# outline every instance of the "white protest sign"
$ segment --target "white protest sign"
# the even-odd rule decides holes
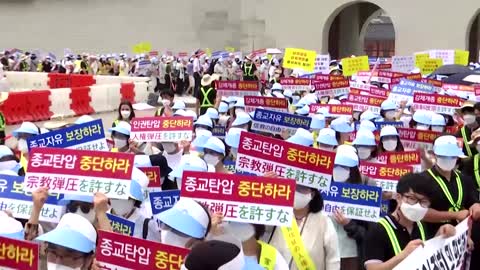
[[[330,55],[323,55],[317,54],[316,58],[315,59],[314,73],[329,74],[330,72]]]
[[[393,56],[392,59],[392,71],[396,72],[409,73],[414,69],[415,69],[415,57],[413,56]]]
[[[443,65],[454,64],[455,62],[455,50],[430,50],[429,53],[430,59],[437,59],[439,58],[443,60]]]

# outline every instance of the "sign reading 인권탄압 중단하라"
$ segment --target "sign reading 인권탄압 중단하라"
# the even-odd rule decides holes
[[[130,138],[133,140],[143,142],[171,142],[188,141],[192,140],[193,134],[193,117],[144,117],[142,118],[133,118],[131,121],[131,131]]]

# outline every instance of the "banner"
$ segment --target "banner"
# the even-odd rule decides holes
[[[414,92],[419,92],[428,93],[432,94],[437,92],[438,88],[430,84],[421,82],[422,81],[417,81],[409,79],[402,79],[404,78],[400,79],[399,84],[402,86],[409,86],[413,88],[414,90]]]
[[[224,163],[223,162],[225,168],[230,172],[235,173],[236,171],[235,164],[235,160],[225,160]]]
[[[459,50],[455,50],[454,59],[454,64],[462,65],[467,66],[469,63],[469,51]]]
[[[308,107],[310,107],[310,113],[314,113],[313,114],[317,113],[320,108],[325,108],[327,109],[329,114],[333,117],[348,116],[352,116],[353,114],[353,107],[352,105],[328,104],[325,105],[321,104],[312,104]]]
[[[315,61],[317,55],[315,51],[301,49],[293,48],[286,48],[282,64],[284,68],[296,69],[300,69],[304,70],[308,72],[313,72],[315,67]]]
[[[377,162],[384,164],[410,166],[413,168],[413,172],[422,172],[421,162],[421,158],[420,151],[414,151],[392,152],[386,152],[379,154],[376,158]]]
[[[330,73],[330,55],[321,55],[317,54],[315,60],[314,71],[315,73],[328,74]]]
[[[415,93],[413,101],[413,108],[416,110],[426,110],[434,112],[440,114],[444,114],[453,116],[456,110],[463,105],[463,101],[460,97],[450,96],[435,94]]]
[[[359,169],[360,173],[368,177],[376,182],[377,186],[382,188],[382,191],[387,191],[396,192],[396,188],[398,181],[400,177],[408,173],[414,172],[412,166],[404,166],[389,164],[381,164],[369,162],[361,162]]]
[[[356,74],[357,72],[362,71],[369,71],[370,69],[368,58],[368,56],[360,56],[358,57],[354,57],[344,58],[341,60],[343,71],[343,75],[346,76],[351,76]]]
[[[441,136],[441,132],[438,132],[426,130],[420,130],[408,128],[397,128],[399,135],[401,141],[403,145],[405,150],[416,150],[420,148],[424,148],[427,150],[432,150],[434,141],[437,137]]]
[[[354,111],[358,111],[362,112],[368,110],[376,114],[380,114],[382,101],[385,101],[385,98],[378,97],[374,96],[369,96],[354,94],[349,94],[348,96],[347,103],[348,105],[352,105]]]
[[[441,236],[438,236],[425,242],[423,246],[420,246],[416,249],[406,258],[402,262],[396,266],[393,270],[411,270],[434,269],[440,269],[459,270],[464,269],[467,252],[468,232],[468,223],[469,219],[467,218],[455,227],[455,236],[446,239]]]
[[[291,90],[292,92],[299,91],[308,91],[312,89],[312,82],[310,79],[300,78],[281,78],[280,80],[280,84],[281,84],[283,89],[286,90]]]
[[[149,53],[152,49],[152,44],[149,42],[140,42],[142,43],[135,44],[132,49],[132,52],[135,54]]]
[[[232,96],[240,97],[249,96],[254,96],[259,95],[260,86],[258,81],[215,81],[215,87],[217,94],[223,96],[227,97]]]
[[[262,175],[268,172],[275,172],[280,177],[297,180],[297,184],[314,188],[328,190],[331,180],[335,153],[314,148],[291,143],[284,141],[246,132],[242,132],[240,138],[240,142],[235,166],[238,173],[248,173],[256,175]]]
[[[150,167],[138,167],[141,171],[145,173],[149,180],[148,188],[149,190],[156,189],[160,189],[157,191],[161,190],[161,176],[160,167],[158,166],[154,166]]]
[[[397,72],[409,73],[410,72],[414,69],[415,69],[415,57],[413,56],[393,56],[392,59],[392,71]]]
[[[420,68],[424,61],[428,59],[429,59],[430,56],[428,52],[427,53],[421,52],[423,53],[415,53],[415,66],[419,68]]]
[[[314,79],[316,81],[321,81],[325,82],[334,81],[340,81],[345,80],[345,77],[342,75],[333,75],[327,74],[329,75],[319,74],[315,74]]]
[[[5,175],[0,175],[0,210],[9,210],[15,218],[28,219],[30,218],[33,206],[32,196],[31,192],[25,192],[23,188],[24,177]],[[63,213],[63,206],[58,205],[58,202],[63,199],[63,195],[57,194],[49,194],[45,203],[40,212],[39,219],[41,221],[54,223],[58,223]]]
[[[294,134],[298,128],[310,129],[311,118],[307,116],[295,115],[296,114],[285,113],[274,111],[261,109],[257,108],[254,115],[253,119],[252,130],[264,132],[281,135],[284,130],[286,130],[290,136]]]
[[[376,121],[372,122],[374,123],[377,130],[381,130],[383,127],[388,126],[393,126],[397,128],[399,128],[404,127],[404,123],[400,121]]]
[[[255,111],[256,108],[261,107],[268,110],[288,113],[288,103],[287,99],[283,98],[270,97],[258,96],[245,96],[244,99],[245,107],[245,111],[248,113]]]
[[[443,66],[443,60],[439,58],[435,58],[435,59],[424,59],[420,66],[420,70],[422,75],[428,75],[432,73],[440,67]]]
[[[162,244],[160,243],[100,230],[98,233],[97,247],[95,253],[96,259],[102,269],[130,270],[147,269],[160,269],[179,270],[189,251],[188,249]]]
[[[315,91],[315,92],[319,98],[323,97],[324,96],[336,96],[345,95],[349,93],[350,92],[350,88],[349,81],[347,80],[343,80],[341,81],[319,82],[314,81],[313,84]]]
[[[173,117],[151,117],[133,118],[131,121],[131,131],[130,138],[135,141],[146,142],[170,142],[191,141],[193,136],[193,117],[181,117],[175,116]]]
[[[390,94],[388,99],[389,99],[396,102],[397,104],[401,102],[402,101],[407,101],[408,103],[413,102],[414,87],[407,85],[402,85],[398,84],[393,87],[393,88]]]
[[[135,223],[124,218],[108,213],[106,215],[110,222],[113,232],[114,232],[129,236],[133,236],[134,231],[135,227]]]
[[[382,196],[382,190],[378,187],[363,185],[359,185],[337,182],[332,182],[330,188],[327,190],[321,190],[321,195],[324,201],[323,213],[329,216],[332,216],[335,210],[339,210],[349,219],[361,220],[375,222],[380,218],[380,212]]]
[[[28,171],[25,176],[24,187],[25,191],[33,191],[41,187],[48,187],[50,192],[72,194],[91,195],[96,192],[102,192],[108,197],[114,199],[128,199],[130,184],[134,162],[134,155],[130,154],[115,152],[106,152],[52,148],[33,148],[30,152],[30,158],[28,162]]]
[[[443,63],[443,65],[447,65],[454,64],[455,55],[455,51],[453,50],[430,50],[429,53],[429,58],[432,59],[442,59]]]
[[[11,269],[22,270],[26,270],[39,269],[39,244],[34,242],[19,240],[14,239],[0,236],[0,268],[7,267]]]
[[[149,197],[152,209],[153,216],[154,215],[156,215],[169,209],[172,208],[175,203],[179,200],[180,194],[180,190],[165,190],[167,191],[151,192],[150,191]]]
[[[226,135],[226,127],[224,126],[215,125],[212,130],[212,136],[222,139],[224,139]]]
[[[27,143],[29,150],[35,147],[49,147],[73,149],[84,150],[109,151],[105,136],[102,120],[98,119],[93,121],[69,127],[30,137],[27,139]]]
[[[295,188],[296,182],[290,179],[274,178],[270,178],[255,176],[188,171],[183,173],[181,192],[181,198],[191,198],[206,206],[210,211],[223,213],[224,219],[230,221],[258,224],[263,224],[273,226],[290,226],[293,219],[293,208]]]

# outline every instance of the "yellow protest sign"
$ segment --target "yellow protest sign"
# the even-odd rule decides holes
[[[423,61],[429,59],[429,53],[417,53],[419,54],[415,54],[415,66],[419,68],[420,68]]]
[[[293,69],[297,68],[302,69],[306,71],[311,72],[314,70],[315,64],[316,52],[314,51],[302,49],[292,48],[286,48],[284,57],[283,62],[283,67]]]
[[[360,71],[369,71],[370,69],[369,61],[368,60],[368,56],[359,56],[361,57],[356,57],[344,58],[341,60],[343,71],[343,75],[346,76],[351,76],[359,72]]]
[[[133,53],[137,54],[146,53],[150,52],[152,50],[152,46],[150,42],[142,42],[133,46],[133,50],[132,48]]]
[[[223,49],[225,49],[225,51],[233,53],[234,51],[235,53],[235,48],[233,47],[227,46]]]
[[[209,57],[211,57],[211,52],[210,48],[206,48],[205,50],[205,54]]]
[[[469,59],[469,51],[459,50],[455,50],[455,52],[454,63],[460,65],[464,65],[464,66],[468,65]]]
[[[430,58],[425,60],[424,60],[421,62],[420,67],[419,66],[422,75],[427,75],[432,73],[437,69],[443,65],[443,59],[439,58],[432,59]]]

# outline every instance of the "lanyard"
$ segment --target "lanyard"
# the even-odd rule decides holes
[[[479,190],[480,188],[480,175],[479,168],[480,154],[476,154],[473,161],[474,163],[474,173],[475,179],[477,183]]]
[[[458,191],[458,197],[456,205],[451,194],[443,180],[441,179],[433,173],[431,169],[430,170],[429,168],[428,173],[434,178],[441,188],[443,192],[452,206],[454,211],[457,211],[461,209],[461,206],[463,198],[463,188],[461,182],[461,180],[457,172],[454,171],[454,172],[456,176],[456,180]]]
[[[468,157],[471,157],[472,156],[472,152],[468,143],[468,139],[466,133],[466,128],[465,126],[461,128],[461,133],[464,143],[465,148],[467,152]]]

